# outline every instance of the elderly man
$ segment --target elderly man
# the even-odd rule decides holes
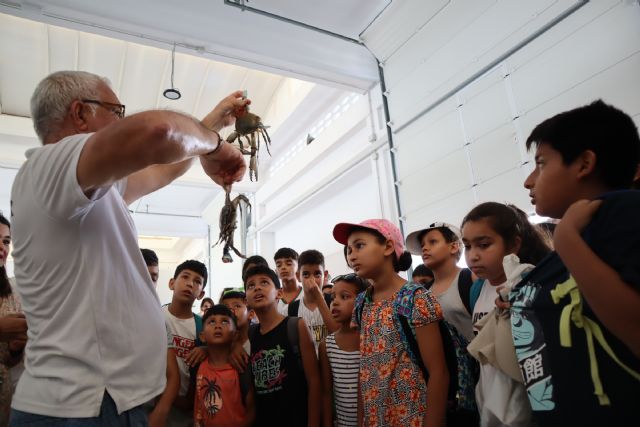
[[[15,249],[15,273],[29,328],[25,371],[17,387],[12,406],[11,425],[147,425],[141,405],[161,393],[165,385],[167,337],[160,305],[137,243],[136,230],[126,205],[168,184],[185,172],[197,156],[207,176],[224,187],[242,179],[246,165],[238,150],[222,142],[217,130],[234,122],[233,111],[249,104],[239,91],[222,100],[202,121],[172,111],[147,111],[124,118],[125,109],[104,78],[85,72],[62,71],[52,74],[41,81],[30,100],[34,127],[44,146],[27,151],[27,160],[17,174],[12,190],[12,213]]]

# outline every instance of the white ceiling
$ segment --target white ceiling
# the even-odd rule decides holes
[[[127,114],[154,108],[169,108],[184,111],[196,117],[203,117],[218,99],[238,88],[246,89],[253,102],[252,111],[262,116],[265,123],[275,125],[269,130],[276,143],[272,150],[274,156],[285,150],[287,143],[306,131],[312,121],[318,105],[328,102],[344,92],[332,88],[315,85],[304,98],[283,107],[281,102],[274,104],[273,99],[288,95],[277,92],[283,87],[308,87],[309,83],[302,82],[284,85],[284,81],[290,78],[192,55],[191,51],[176,54],[174,85],[181,90],[183,97],[177,101],[166,100],[161,94],[170,84],[171,51],[34,21],[0,13],[0,210],[9,211],[10,185],[17,170],[24,160],[24,150],[39,145],[30,120],[29,99],[37,83],[50,72],[65,69],[82,69],[108,77],[121,101],[127,105]],[[201,168],[196,166],[172,185],[142,199],[132,206],[139,231],[146,234],[165,234],[183,236],[202,236],[206,231],[206,224],[199,218],[202,211],[220,190],[202,173]],[[261,181],[265,180],[270,158],[263,154],[261,158]],[[247,180],[233,189],[237,191],[255,191],[256,185]],[[283,140],[279,139],[279,124],[283,125]]]
[[[372,87],[378,80],[377,65],[371,53],[362,45],[350,42],[228,5],[222,0],[191,0],[187,3],[168,0],[112,0],[108,2],[93,0],[0,0],[0,12],[28,18],[33,20],[158,47],[166,48],[175,42],[208,58],[289,76],[298,77],[362,92]],[[334,0],[320,2],[311,0],[260,2],[251,0],[250,7],[273,4],[273,11],[279,14],[290,13],[296,19],[320,27],[327,26],[336,33],[352,35],[361,33],[389,2],[377,0]]]

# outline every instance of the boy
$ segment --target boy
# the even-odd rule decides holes
[[[254,397],[250,376],[240,376],[236,370],[228,363],[233,341],[238,330],[235,315],[227,306],[219,304],[212,307],[203,315],[203,329],[199,336],[201,341],[207,345],[207,358],[201,363],[197,372],[194,408],[194,427],[252,426],[255,418]]]
[[[536,423],[542,425],[631,425],[637,417],[637,405],[640,392],[640,335],[637,327],[640,321],[640,191],[623,191],[631,186],[640,156],[640,138],[631,117],[599,100],[592,104],[559,114],[539,124],[527,139],[527,148],[535,147],[535,169],[524,182],[538,215],[562,219],[554,234],[555,251],[543,260],[510,294],[512,332],[516,351]]]
[[[329,306],[331,302],[330,296],[323,293],[320,288],[327,273],[325,269],[325,263],[323,254],[316,250],[307,250],[300,254],[298,260],[298,269],[296,273],[297,280],[303,284],[303,295],[302,299],[292,302],[288,307],[288,315],[303,318],[309,328],[317,355],[319,343],[327,336],[328,332],[335,332],[339,327],[338,323],[332,318]]]
[[[410,233],[405,241],[408,251],[415,255],[421,255],[425,266],[433,272],[434,280],[429,288],[442,307],[444,318],[451,324],[470,342],[474,337],[471,318],[472,309],[470,305],[470,292],[472,281],[471,271],[467,269],[461,269],[456,265],[462,254],[461,232],[458,228],[450,224],[442,222],[434,222],[427,228]]]
[[[303,319],[284,316],[278,312],[277,305],[282,292],[278,278],[274,271],[264,266],[257,266],[247,271],[245,285],[248,305],[255,310],[260,323],[250,329],[249,336],[251,343],[250,367],[253,375],[256,397],[256,426],[280,426],[284,427],[319,426],[321,398],[319,368],[311,337]]]
[[[296,278],[296,274],[298,263],[298,253],[293,249],[284,247],[279,249],[274,256],[274,260],[276,264],[276,270],[282,284],[282,294],[278,303],[278,310],[282,315],[286,316],[288,312],[288,305],[292,302],[298,300],[302,297],[303,290]]]
[[[248,336],[248,332],[250,321],[250,317],[249,310],[247,306],[246,294],[240,289],[232,289],[223,293],[220,300],[220,304],[223,304],[232,311],[236,319],[237,328],[236,341],[242,344],[242,347],[246,354],[250,354],[250,344]]]
[[[141,251],[146,265],[152,280],[154,287],[157,287],[157,284],[159,276],[159,260],[157,254],[153,250],[142,248]]]
[[[434,273],[423,264],[419,264],[413,271],[412,276],[412,282],[419,283],[426,286],[434,280]]]
[[[194,302],[203,298],[204,294],[203,290],[208,276],[206,267],[203,263],[193,260],[188,260],[177,266],[173,278],[168,282],[173,294],[171,303],[163,307],[167,327],[171,342],[170,347],[176,353],[180,374],[180,387],[178,396],[173,403],[167,422],[167,426],[187,426],[193,424],[192,413],[193,399],[189,395],[191,381],[190,368],[201,361],[202,357],[198,355],[198,360],[193,360],[197,353],[192,351],[199,343],[198,336],[202,326],[202,318],[192,312]]]

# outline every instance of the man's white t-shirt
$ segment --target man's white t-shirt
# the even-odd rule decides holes
[[[166,379],[166,333],[159,301],[138,246],[136,229],[122,196],[126,187],[126,179],[96,190],[90,199],[85,196],[77,181],[77,163],[84,145],[91,134],[79,134],[27,152],[28,159],[16,175],[11,196],[16,289],[21,298],[28,325],[25,368],[13,398],[12,407],[25,412],[58,417],[98,417],[105,389],[113,399],[120,413],[147,402],[164,390]]]

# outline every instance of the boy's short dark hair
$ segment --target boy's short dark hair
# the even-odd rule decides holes
[[[238,299],[245,300],[246,298],[246,293],[243,291],[239,289],[234,288],[223,292],[220,298],[220,302],[218,303],[222,304],[224,300],[229,299]]]
[[[320,251],[313,249],[307,250],[301,253],[298,258],[298,269],[300,269],[302,265],[321,265],[324,270],[325,265],[325,261],[324,256]]]
[[[268,263],[266,259],[263,257],[259,255],[254,255],[252,256],[251,256],[245,260],[242,266],[242,274],[243,280],[246,273],[246,272],[250,266],[263,265],[268,267]]]
[[[237,328],[237,320],[231,309],[226,306],[222,304],[217,304],[208,309],[203,315],[202,320],[203,326],[207,319],[213,315],[223,315],[231,318],[235,328]]]
[[[276,288],[276,289],[280,289],[281,287],[280,281],[276,273],[271,269],[267,266],[258,265],[258,266],[253,267],[246,272],[244,280],[244,287],[246,290],[247,281],[253,276],[262,274],[268,276],[271,280]]]
[[[561,154],[564,164],[568,165],[577,159],[580,154],[587,150],[592,150],[596,154],[595,174],[609,189],[624,189],[630,187],[635,176],[640,158],[640,138],[636,127],[632,119],[622,111],[610,105],[605,104],[601,99],[590,104],[561,113],[544,121],[536,126],[527,139],[526,144],[528,150],[534,145],[547,144]]]
[[[419,264],[413,271],[413,272],[412,276],[422,276],[435,277],[432,271],[425,266],[424,264]]]
[[[176,279],[180,273],[184,270],[190,270],[202,276],[204,282],[203,287],[206,285],[208,276],[207,271],[205,264],[195,260],[188,260],[177,266],[173,278]]]
[[[142,248],[141,251],[143,257],[146,265],[149,266],[158,266],[159,264],[159,260],[157,255],[154,251],[150,249]]]
[[[299,257],[298,253],[293,249],[285,247],[278,249],[274,255],[274,261],[277,261],[279,259],[292,259],[297,261]]]

